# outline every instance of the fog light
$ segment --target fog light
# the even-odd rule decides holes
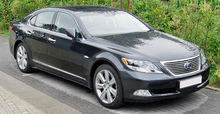
[[[152,96],[150,92],[147,90],[136,90],[133,94],[133,95],[140,96]]]

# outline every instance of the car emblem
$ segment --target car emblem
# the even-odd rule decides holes
[[[186,62],[184,65],[185,70],[190,70],[192,68],[192,64],[190,62]]]

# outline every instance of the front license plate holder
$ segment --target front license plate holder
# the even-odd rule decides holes
[[[202,82],[202,76],[200,75],[198,76],[197,76],[185,79],[179,80],[179,88],[181,89],[195,85],[203,83]]]

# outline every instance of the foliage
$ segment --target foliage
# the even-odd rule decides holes
[[[203,0],[145,0],[131,0],[131,7],[130,12],[136,15],[147,23],[155,29],[169,33],[194,43],[201,47],[204,50],[211,67],[211,83],[214,83],[218,79],[220,72],[220,0],[205,0],[206,2]],[[0,0],[0,33],[7,31],[9,24],[16,20],[20,19],[26,15],[37,9],[45,7],[59,6],[70,5],[92,5],[111,6],[111,0]],[[120,0],[114,0],[114,6],[118,8],[120,7]],[[123,0],[124,2],[124,8],[126,11],[128,3],[127,0]]]
[[[148,1],[146,0],[135,0],[132,4],[132,13],[133,13],[142,19],[153,27],[157,29],[174,35],[196,44],[202,48],[205,52],[211,67],[211,72],[210,79],[213,84],[217,79],[217,74],[219,74],[220,64],[220,19],[220,15],[219,11],[220,1],[216,1],[214,5],[211,1],[206,3],[202,2],[196,3],[195,1],[191,2],[190,0],[185,2],[177,0],[171,0],[168,2],[162,2],[159,0]]]
[[[5,29],[6,27],[7,29],[12,19],[13,18],[11,14],[12,14],[10,8],[9,8],[12,2],[10,1],[1,1],[0,4],[0,21],[1,19],[0,24],[0,31]]]

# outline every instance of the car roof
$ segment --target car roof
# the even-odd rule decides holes
[[[53,8],[57,8],[69,10],[74,11],[82,11],[86,12],[99,11],[120,11],[120,9],[116,8],[109,7],[103,6],[87,6],[83,5],[85,6],[65,6],[51,7]]]

